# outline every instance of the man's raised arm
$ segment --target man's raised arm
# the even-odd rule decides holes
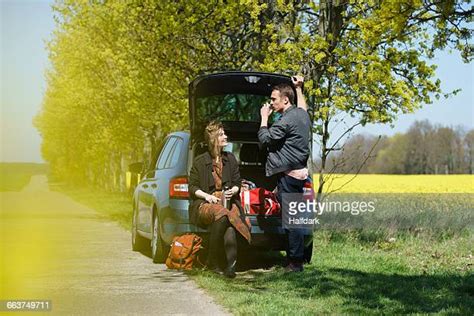
[[[291,78],[296,90],[297,103],[297,107],[299,107],[307,111],[307,104],[302,90],[303,88],[304,77],[297,75]]]

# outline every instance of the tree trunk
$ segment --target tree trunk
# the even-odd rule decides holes
[[[340,0],[320,0],[320,16],[318,30],[320,36],[326,39],[331,35],[329,42],[330,43],[329,52],[334,50],[339,39],[343,23],[342,13],[346,7]],[[329,131],[329,118],[325,117],[323,123],[322,147],[321,150],[321,165],[319,177],[319,183],[317,195],[317,200],[319,203],[322,199],[322,195],[324,187],[324,177],[327,159],[330,151],[328,149],[328,141],[330,136]],[[321,74],[322,72],[321,65],[315,65],[319,67],[319,71],[311,71],[316,75],[315,82],[319,83]],[[330,97],[332,91],[330,85],[328,87],[328,97]]]
[[[326,118],[323,125],[322,145],[321,152],[321,166],[319,172],[319,183],[317,195],[317,199],[318,205],[322,200],[322,195],[325,182],[324,179],[326,164],[329,152],[327,147],[327,143],[329,139],[330,134],[329,133],[329,118]]]

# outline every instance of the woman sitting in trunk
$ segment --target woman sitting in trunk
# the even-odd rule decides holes
[[[241,235],[249,242],[251,238],[249,224],[242,212],[239,195],[240,179],[239,167],[235,156],[231,153],[222,150],[227,144],[227,137],[221,123],[213,121],[207,125],[204,133],[208,146],[208,151],[194,159],[189,178],[189,189],[192,201],[190,205],[190,218],[193,223],[204,228],[210,228],[209,245],[207,264],[208,268],[213,271],[231,278],[235,278],[235,269],[237,254],[237,233]],[[219,256],[223,247],[227,264],[224,272],[219,266]]]

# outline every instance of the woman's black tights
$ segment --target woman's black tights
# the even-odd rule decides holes
[[[227,216],[223,216],[218,220],[212,223],[211,225],[209,241],[208,265],[212,267],[218,267],[218,261],[219,255],[223,246],[228,267],[234,265],[235,265],[237,256],[237,246],[236,233],[234,227],[230,223]]]

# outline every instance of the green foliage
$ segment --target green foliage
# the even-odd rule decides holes
[[[268,44],[268,54],[262,67],[267,70],[290,73],[296,71],[304,72],[311,81],[306,84],[306,92],[314,98],[317,110],[315,116],[323,121],[341,110],[355,116],[359,116],[362,123],[373,122],[390,123],[400,113],[412,112],[423,104],[431,103],[433,97],[441,93],[439,80],[435,80],[435,66],[428,64],[427,60],[432,57],[435,50],[450,46],[461,51],[465,60],[470,61],[473,55],[466,40],[472,32],[464,26],[471,18],[466,4],[452,2],[441,7],[437,7],[437,2],[423,1],[393,1],[321,1],[319,6],[315,6],[310,3],[295,5],[295,10],[289,13],[275,6],[275,17],[283,14],[285,25],[276,29],[274,24],[267,24],[267,32],[276,33]]]
[[[468,45],[472,31],[465,26],[472,20],[472,10],[463,0],[446,2],[409,0],[363,1],[277,1],[265,2],[254,0],[208,1],[89,1],[57,0],[54,6],[58,26],[49,45],[51,68],[47,73],[48,83],[42,111],[34,121],[43,137],[43,155],[51,164],[53,172],[73,180],[109,184],[124,172],[126,163],[141,160],[155,149],[160,139],[170,131],[185,128],[187,124],[187,85],[197,74],[227,70],[257,70],[293,74],[300,71],[306,75],[306,91],[313,105],[312,110],[316,124],[322,126],[317,133],[329,140],[328,122],[339,112],[347,112],[364,124],[370,122],[391,122],[398,114],[411,112],[441,94],[440,83],[435,77],[435,67],[427,62],[436,50],[448,47],[461,51],[463,59],[470,62],[473,49]],[[327,157],[327,147],[320,154]]]
[[[259,21],[270,15],[273,23],[267,23],[262,33],[272,34],[265,46],[268,53],[263,63],[256,64],[256,68],[286,73],[302,72],[307,78],[305,89],[312,103],[312,110],[316,126],[315,131],[320,136],[321,150],[321,167],[317,172],[325,174],[327,156],[339,146],[340,134],[331,139],[332,124],[341,112],[355,118],[360,126],[369,123],[391,123],[400,113],[410,113],[441,96],[440,82],[435,75],[436,66],[429,63],[436,50],[448,48],[458,50],[465,62],[471,61],[474,52],[470,40],[473,31],[467,27],[472,22],[473,10],[468,1],[452,1],[446,2],[410,0],[360,1],[345,1],[293,2],[292,10],[287,12],[279,2],[267,6],[258,17]],[[319,192],[323,191],[324,182],[320,179]]]

